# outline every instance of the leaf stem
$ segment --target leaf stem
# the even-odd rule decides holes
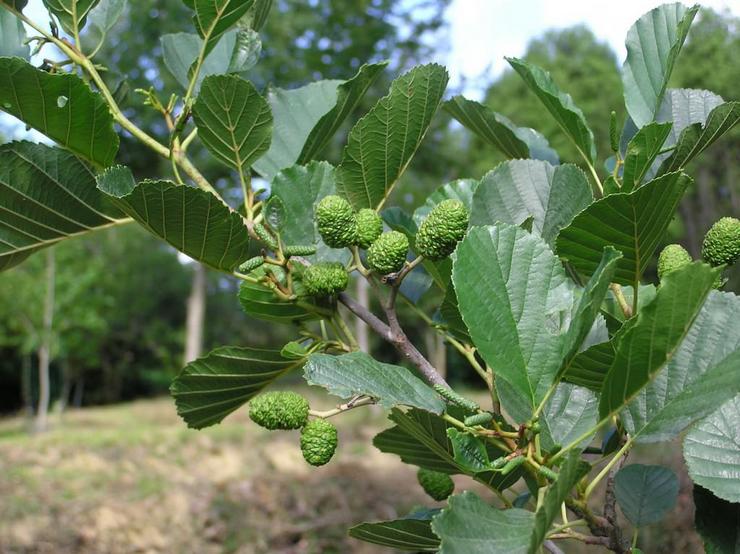
[[[623,293],[622,289],[620,285],[616,283],[610,283],[609,287],[612,291],[626,319],[631,318],[633,314],[633,310],[628,303]]]
[[[583,498],[585,502],[602,479],[607,476],[610,470],[619,462],[622,457],[632,446],[634,438],[630,437],[620,449],[612,458],[609,462],[589,484],[584,493]]]

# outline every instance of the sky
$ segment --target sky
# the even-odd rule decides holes
[[[624,39],[629,28],[641,15],[664,2],[656,0],[527,0],[454,0],[447,11],[451,48],[445,63],[450,71],[452,87],[458,87],[465,79],[468,83],[464,88],[465,94],[475,98],[482,94],[481,86],[475,83],[489,82],[507,67],[504,56],[522,56],[530,40],[541,35],[548,29],[561,28],[583,23],[590,27],[597,37],[609,43],[621,62],[625,56]],[[721,11],[726,9],[740,17],[740,0],[702,0],[700,5]]]

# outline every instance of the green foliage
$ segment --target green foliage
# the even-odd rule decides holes
[[[447,499],[454,491],[455,485],[451,478],[447,474],[421,468],[417,473],[417,479],[420,485],[431,498],[436,501],[442,501]]]
[[[734,264],[740,255],[740,220],[732,217],[723,217],[712,225],[704,238],[702,246],[702,258],[714,266]]]
[[[672,244],[665,247],[661,252],[658,259],[657,274],[662,281],[663,276],[671,272],[679,269],[691,263],[693,259],[686,249],[677,244]]]
[[[346,289],[348,282],[348,275],[346,269],[342,264],[334,262],[324,262],[309,266],[303,274],[303,284],[308,294],[314,296],[320,297],[333,296]]]
[[[290,391],[273,391],[258,395],[249,402],[249,418],[257,424],[269,430],[289,430],[302,428],[308,422],[309,403],[303,396]]]
[[[464,237],[469,221],[469,213],[461,201],[453,199],[447,199],[436,205],[422,223],[416,236],[415,242],[417,251],[420,255],[433,261],[444,259],[452,253],[460,240]]]
[[[338,436],[336,427],[325,419],[317,418],[309,421],[301,430],[300,442],[301,448],[304,458],[310,465],[317,466],[322,466],[329,462],[333,456],[336,450],[338,442]]]
[[[328,79],[308,84],[301,48],[285,48],[296,56],[284,71],[254,66],[264,41],[267,56],[281,57],[269,40],[282,33],[297,37],[340,37],[350,1],[325,13],[312,3],[276,20],[288,4],[249,0],[187,0],[198,35],[186,35],[163,20],[162,60],[136,59],[140,67],[168,66],[174,78],[146,84],[139,67],[112,55],[111,71],[101,76],[99,52],[111,55],[107,37],[124,9],[119,1],[91,12],[96,2],[47,1],[76,46],[51,34],[43,39],[69,60],[39,70],[18,58],[0,58],[0,107],[67,149],[22,143],[0,146],[0,270],[14,266],[39,249],[92,230],[132,221],[185,255],[224,273],[216,288],[238,293],[246,317],[283,324],[284,341],[272,347],[222,347],[186,365],[170,387],[180,416],[194,429],[214,425],[249,401],[251,420],[270,429],[301,429],[301,450],[310,465],[328,464],[337,447],[337,429],[326,419],[373,403],[391,410],[392,427],[375,436],[374,446],[420,468],[419,481],[432,498],[448,502],[440,512],[421,511],[402,519],[356,526],[352,535],[381,545],[442,553],[535,552],[564,536],[627,552],[614,502],[635,527],[659,521],[676,501],[676,477],[662,468],[629,465],[610,478],[634,443],[672,439],[688,428],[683,447],[691,478],[723,500],[737,501],[737,402],[740,386],[740,328],[737,323],[737,295],[712,291],[724,267],[740,254],[739,221],[724,217],[707,234],[702,256],[716,268],[696,261],[680,245],[668,245],[658,258],[659,287],[645,283],[685,192],[695,185],[686,166],[740,121],[739,104],[706,90],[667,87],[696,10],[676,4],[655,8],[630,29],[623,71],[624,109],[613,57],[583,28],[549,35],[531,45],[525,59],[508,59],[514,70],[490,90],[485,104],[454,96],[444,109],[476,135],[468,146],[474,161],[479,140],[509,158],[491,170],[455,160],[444,173],[467,172],[466,178],[447,181],[409,211],[390,205],[409,168],[414,178],[448,161],[423,149],[445,143],[447,121],[434,120],[448,81],[447,70],[433,63],[399,71],[387,94],[371,107],[364,98],[389,63],[362,65],[351,40],[340,44],[345,65],[325,71]],[[450,364],[480,378],[488,393],[473,400],[454,389],[415,343],[420,329],[405,330],[413,316],[449,344]],[[278,379],[305,364],[303,378],[344,402],[324,412],[310,410],[307,400],[290,391],[263,392]],[[396,364],[378,361],[367,342],[355,338],[348,316],[358,319],[397,352]],[[476,481],[494,493],[489,501],[468,492],[452,496],[454,473]],[[143,93],[130,103],[112,87],[123,67]],[[366,279],[374,300],[354,300],[349,278]],[[12,307],[32,297],[33,282],[2,300]],[[368,27],[360,43],[379,44],[376,20],[365,14]],[[85,285],[106,279],[103,264],[83,272]],[[252,345],[262,327],[233,322]],[[605,481],[610,488],[602,510],[591,494]],[[120,165],[110,167],[119,149],[114,123],[125,131]],[[348,122],[349,133],[341,153],[334,137]],[[2,27],[17,44],[20,30],[8,25],[3,11]],[[606,175],[597,155],[613,152]],[[592,453],[606,464],[591,474]],[[158,163],[133,146],[134,141],[151,150]],[[13,315],[5,326],[22,327],[24,319]],[[106,326],[89,320],[84,327],[94,333]],[[605,427],[611,427],[600,445],[592,443]],[[560,88],[578,82],[573,98]],[[317,23],[294,32],[294,21]],[[358,120],[349,120],[360,105],[366,113]],[[64,345],[84,351],[83,339]],[[81,35],[86,18],[96,23]],[[325,154],[337,164],[314,160]],[[178,1],[171,13],[184,13]]]

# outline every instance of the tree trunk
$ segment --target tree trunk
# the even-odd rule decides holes
[[[197,262],[194,266],[193,277],[190,295],[187,302],[186,330],[185,345],[184,362],[187,363],[194,360],[200,356],[203,348],[203,335],[206,305],[206,278],[205,267]]]
[[[22,363],[21,390],[23,405],[23,411],[26,417],[30,420],[33,418],[34,413],[32,393],[32,378],[31,374],[32,370],[32,358],[30,353],[23,354]]]
[[[74,394],[72,404],[76,408],[80,408],[82,405],[84,386],[84,377],[80,376],[76,381]]]
[[[55,265],[54,250],[50,248],[46,252],[46,290],[43,315],[43,325],[40,344],[38,349],[39,395],[35,427],[35,432],[42,432],[47,429],[48,412],[50,397],[50,377],[49,372],[51,357],[51,347],[54,306],[55,280]]]
[[[356,327],[355,332],[358,344],[361,351],[369,354],[369,329],[366,323],[359,318],[355,318],[356,322]],[[363,278],[358,278],[357,281],[356,288],[357,302],[364,307],[369,309],[369,283]]]

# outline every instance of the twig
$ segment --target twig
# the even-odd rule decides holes
[[[432,384],[442,384],[447,386],[446,382],[427,359],[418,351],[405,334],[398,321],[394,308],[389,309],[384,305],[384,310],[388,319],[388,325],[345,293],[341,293],[338,298],[339,302],[345,305],[349,310],[366,323],[382,338],[394,346],[399,353],[419,370],[426,381]],[[390,296],[394,297],[393,292],[393,288]]]

